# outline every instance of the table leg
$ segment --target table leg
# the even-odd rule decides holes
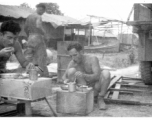
[[[25,102],[25,115],[27,116],[31,116],[32,114],[31,102],[30,101],[26,101],[28,102]]]

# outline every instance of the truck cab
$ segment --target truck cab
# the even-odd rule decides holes
[[[148,85],[152,85],[152,4],[147,4],[137,3],[133,5],[134,9],[134,21],[131,21],[127,22],[127,24],[133,26],[133,32],[137,34],[138,34],[139,38],[138,47],[138,58],[140,62],[140,67],[141,77],[145,84]]]

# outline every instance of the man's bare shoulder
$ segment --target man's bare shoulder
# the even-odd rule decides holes
[[[21,45],[18,40],[16,40],[13,46],[15,50],[15,53],[22,50],[21,47]]]
[[[85,55],[86,61],[92,63],[99,60],[98,59],[96,56],[90,55]]]
[[[27,17],[28,19],[33,18],[40,18],[40,16],[38,14],[34,13],[31,14]]]
[[[74,67],[76,67],[76,63],[72,60],[71,60],[68,65],[69,68]]]

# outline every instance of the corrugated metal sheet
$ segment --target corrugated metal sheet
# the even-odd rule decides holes
[[[8,17],[19,18],[27,18],[28,16],[29,15],[34,12],[34,10],[18,6],[12,6],[4,5],[0,5],[0,15]],[[52,24],[55,28],[59,26],[64,26],[65,24],[80,23],[79,21],[73,18],[65,16],[55,15],[44,13],[46,14],[42,15],[42,21],[44,22],[48,22],[52,23]]]
[[[114,35],[114,34],[102,31],[94,31],[94,36],[105,37],[116,37],[116,35]]]
[[[9,16],[7,17],[21,18],[22,17],[23,18],[27,18],[27,16],[33,12],[33,10],[21,7],[17,6],[12,6],[4,5],[0,5],[0,15],[7,16],[5,17]]]
[[[94,30],[93,32],[92,30],[92,36],[105,37],[117,37],[117,36],[111,33],[109,33],[107,32]],[[85,35],[85,32],[83,31],[79,31],[79,35]],[[78,31],[75,31],[76,35],[78,35]],[[89,32],[87,32],[88,37],[89,36]]]

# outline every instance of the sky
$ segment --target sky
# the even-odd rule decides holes
[[[72,17],[78,19],[83,19],[88,15],[93,15],[110,18],[115,19],[123,20],[126,21],[129,14],[133,5],[133,3],[148,3],[152,2],[152,1],[148,0],[0,0],[0,4],[9,5],[19,5],[22,3],[27,3],[33,8],[35,8],[35,5],[41,2],[53,2],[58,4],[62,13],[64,13],[64,15]]]
[[[107,18],[116,19],[124,21],[127,21],[127,19],[132,8],[134,3],[152,3],[152,1],[150,0],[0,0],[0,4],[7,5],[19,5],[23,3],[28,3],[30,7],[35,8],[36,4],[40,3],[41,2],[48,2],[57,3],[59,6],[59,8],[64,15],[67,16],[74,18],[78,20],[85,20],[87,17],[87,15],[93,15]],[[130,19],[131,20],[133,20],[133,12]],[[127,30],[128,32],[128,27]]]

